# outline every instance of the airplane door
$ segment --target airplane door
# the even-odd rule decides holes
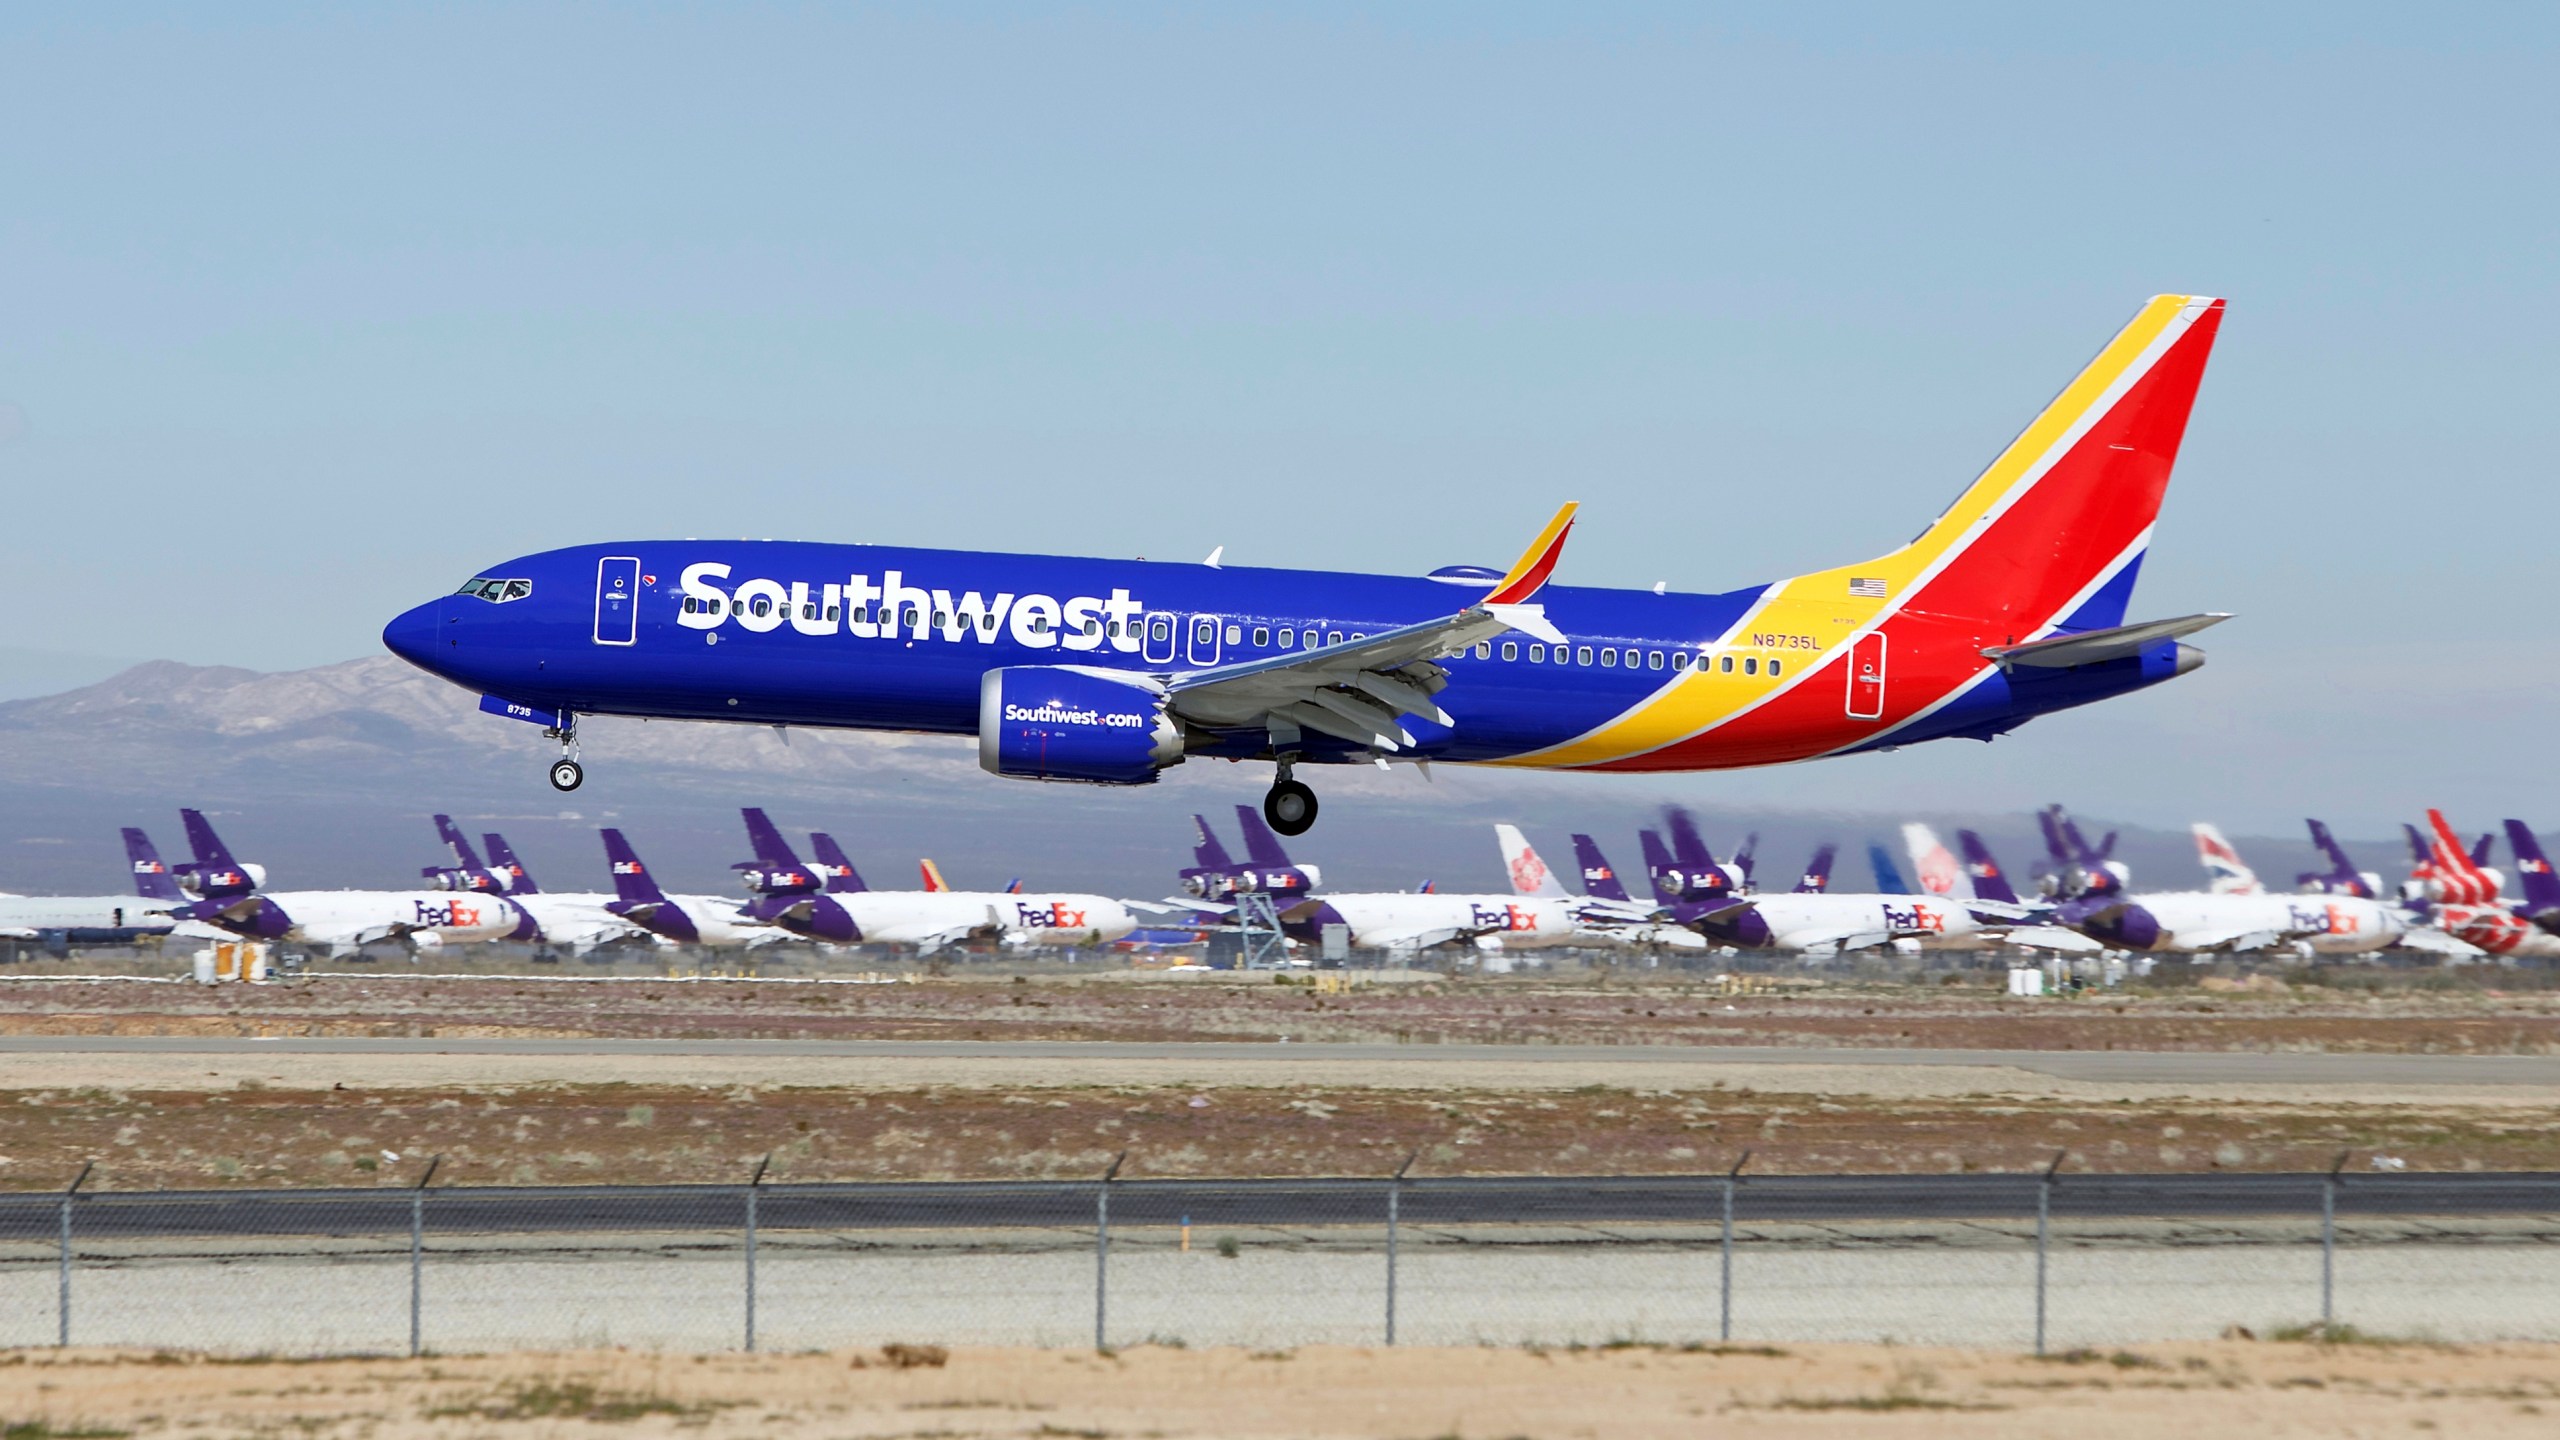
[[[1168,664],[1173,661],[1177,645],[1175,633],[1178,622],[1175,617],[1159,613],[1152,613],[1143,617],[1144,624],[1142,658],[1150,664]]]
[[[1188,622],[1186,659],[1188,663],[1196,667],[1213,666],[1218,663],[1221,622],[1219,617],[1208,615],[1194,615]]]
[[[594,633],[594,643],[609,645],[630,645],[635,643],[639,579],[637,558],[628,557],[604,557],[599,562]]]
[[[1847,713],[1851,719],[1878,720],[1883,715],[1886,672],[1886,636],[1880,632],[1870,632],[1854,643],[1848,672]]]

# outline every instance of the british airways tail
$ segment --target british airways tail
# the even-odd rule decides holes
[[[1593,898],[1629,902],[1631,897],[1623,882],[1601,853],[1593,837],[1585,834],[1574,834],[1572,838],[1585,894]]]
[[[826,878],[824,888],[827,893],[865,893],[868,888],[849,858],[831,834],[813,831],[810,840],[816,867]]]
[[[505,884],[509,895],[536,895],[543,892],[502,835],[494,832],[484,832],[483,841],[490,868]]]
[[[2560,908],[2560,875],[2556,875],[2539,839],[2524,821],[2509,818],[2504,823],[2516,860],[2525,912],[2532,915]]]
[[[2236,849],[2215,825],[2209,822],[2194,822],[2191,827],[2201,864],[2208,874],[2210,894],[2265,894],[2265,887],[2237,853]]]
[[[122,832],[137,894],[143,899],[182,903],[186,898],[145,832],[136,827],[124,827]]]

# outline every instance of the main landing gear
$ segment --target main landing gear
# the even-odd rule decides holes
[[[1284,760],[1279,764],[1274,783],[1263,803],[1263,812],[1268,823],[1277,834],[1290,837],[1301,835],[1311,828],[1317,818],[1319,807],[1317,797],[1310,787],[1292,778],[1292,765]]]
[[[563,749],[562,757],[549,768],[549,780],[555,789],[564,793],[576,790],[583,782],[583,769],[577,758],[578,748],[574,713],[563,711],[560,726],[545,730],[545,737],[559,739]]]

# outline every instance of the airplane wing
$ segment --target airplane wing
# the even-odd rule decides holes
[[[0,927],[0,938],[16,940],[34,940],[39,938],[38,931],[21,927]]]
[[[1470,940],[1479,934],[1488,932],[1471,927],[1455,926],[1416,927],[1405,931],[1386,930],[1363,932],[1360,938],[1363,945],[1385,949],[1391,952],[1411,952],[1461,940]]]
[[[2484,954],[2483,950],[2444,931],[2427,927],[2413,927],[2404,931],[2396,943],[2402,947],[2424,951],[2450,957],[2472,957]]]
[[[1578,506],[1567,503],[1484,599],[1453,615],[1284,655],[1171,675],[1163,682],[1171,712],[1208,728],[1268,728],[1283,747],[1302,731],[1313,731],[1390,754],[1416,744],[1400,720],[1409,714],[1447,727],[1456,721],[1432,699],[1447,684],[1447,673],[1435,661],[1461,654],[1480,642],[1516,629],[1556,644],[1565,641],[1531,597],[1542,587],[1558,560]]]
[[[1797,931],[1774,937],[1775,943],[1784,948],[1811,954],[1830,954],[1845,950],[1864,949],[1883,944],[1892,938],[1891,931],[1879,928],[1838,928]]]
[[[2000,937],[2006,943],[2023,947],[2080,953],[2095,953],[2107,948],[2098,941],[2076,931],[2057,926],[2022,926],[2006,930]]]
[[[2217,952],[2240,953],[2262,949],[2292,939],[2287,933],[2271,929],[2259,928],[2246,930],[2233,929],[2179,934],[2177,938],[2180,947],[2197,952]]]
[[[2050,915],[2054,907],[2050,905],[2032,905],[1993,901],[1975,898],[1963,901],[1964,906],[1980,921],[1996,924],[2002,922],[2035,921]]]

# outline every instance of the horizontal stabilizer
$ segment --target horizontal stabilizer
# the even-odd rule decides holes
[[[2157,642],[2195,633],[2232,617],[2227,613],[2212,612],[2105,629],[2059,634],[2021,644],[1985,647],[1981,653],[2006,669],[2010,667],[2063,668],[2133,657]]]
[[[2478,947],[2441,930],[2425,927],[2413,927],[2404,932],[2395,943],[2405,948],[2429,952],[2448,957],[2474,957],[2486,953]]]
[[[2027,926],[2009,929],[2002,937],[2006,943],[2017,946],[2077,953],[2097,953],[2105,948],[2100,942],[2076,931],[2056,926]]]

